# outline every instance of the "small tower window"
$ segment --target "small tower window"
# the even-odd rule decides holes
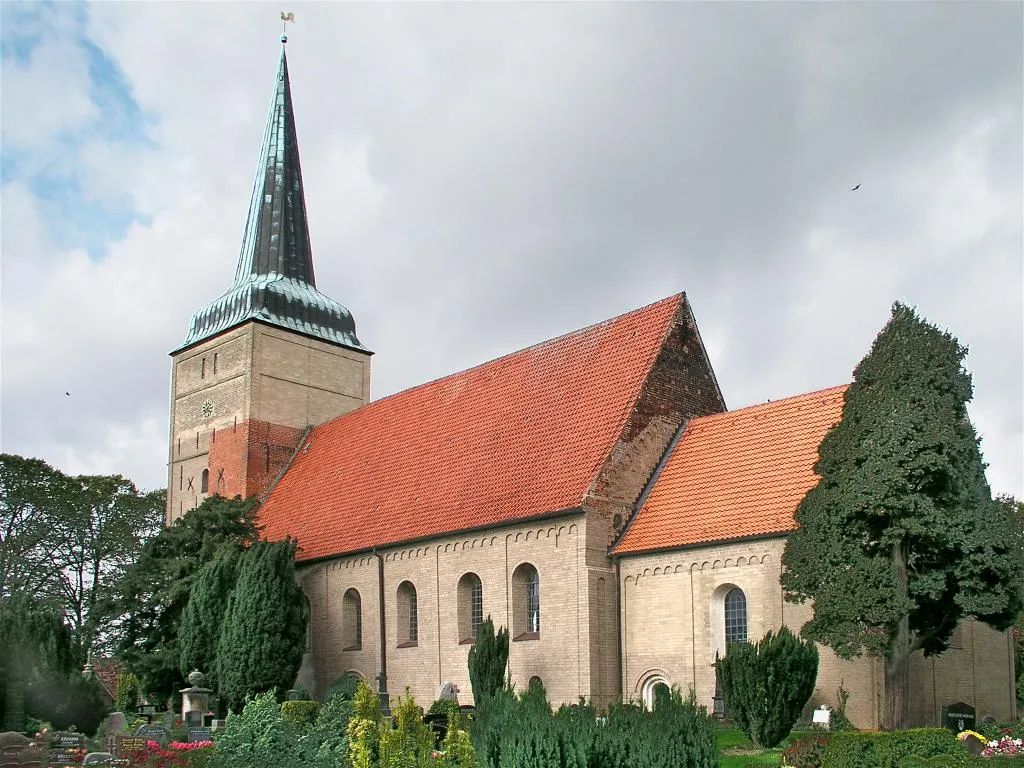
[[[201,473],[200,486],[200,493],[207,493],[209,485],[209,469],[203,469]]]
[[[206,368],[206,359],[204,356],[201,360],[201,378],[205,378]]]
[[[218,353],[215,352],[213,355],[213,373],[215,374],[217,373]]]

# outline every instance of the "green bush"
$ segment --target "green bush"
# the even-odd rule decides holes
[[[336,696],[339,696],[350,701],[354,701],[357,688],[360,679],[358,676],[346,673],[333,682],[326,691],[325,702]]]
[[[506,685],[506,670],[509,652],[509,634],[507,628],[501,627],[496,634],[489,614],[478,628],[474,644],[470,649],[468,655],[468,668],[475,707],[480,708],[486,698],[494,694]]]
[[[827,735],[817,735],[798,739],[782,753],[783,764],[792,768],[821,768],[823,758],[829,739]]]
[[[311,730],[315,723],[319,714],[321,706],[319,702],[304,700],[292,700],[281,703],[281,714],[284,721],[288,723],[299,732],[304,734]]]
[[[501,690],[487,701],[481,710],[472,734],[480,768],[586,768],[593,765],[602,768],[711,768],[718,763],[713,721],[702,707],[697,707],[693,696],[684,702],[677,690],[673,690],[659,708],[650,714],[633,705],[612,705],[606,718],[598,719],[596,709],[584,701],[572,706],[563,706],[553,715],[548,707],[537,706],[538,700],[528,692],[518,699],[506,690]]]
[[[130,672],[120,675],[117,684],[117,704],[118,710],[127,716],[134,714],[137,707],[140,690],[140,684],[138,678]]]
[[[460,715],[460,707],[457,701],[449,699],[438,699],[432,703],[428,711],[428,715],[447,715],[451,714]]]
[[[901,731],[862,733],[853,732],[839,733],[830,738],[820,768],[910,768],[910,763],[921,762],[915,758],[934,758],[942,756],[953,758],[952,764],[958,767],[969,764],[967,751],[950,731],[940,728],[930,728]]]
[[[995,724],[983,724],[976,726],[975,730],[983,735],[989,740],[994,740],[998,739],[1002,736],[1007,735],[1014,739],[1024,739],[1024,722],[1015,722]]]
[[[773,748],[788,736],[814,689],[818,667],[818,651],[812,642],[798,638],[784,625],[777,635],[770,631],[757,643],[736,643],[729,646],[726,657],[716,661],[716,672],[728,713],[738,727],[757,745],[763,748]]]

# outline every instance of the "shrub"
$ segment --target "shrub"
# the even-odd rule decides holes
[[[460,728],[460,718],[458,712],[448,712],[447,732],[441,746],[441,755],[437,763],[440,768],[478,768],[475,753],[468,733]]]
[[[240,713],[229,713],[223,731],[218,733],[211,762],[213,768],[249,768],[254,765],[263,768],[305,768],[304,755],[299,750],[293,729],[284,721],[274,691],[268,691],[249,699]]]
[[[334,696],[325,702],[313,727],[307,737],[309,759],[311,768],[335,768],[343,765],[348,750],[347,733],[348,724],[353,712],[353,702],[341,696]]]
[[[482,706],[485,698],[493,695],[506,685],[506,670],[509,651],[509,636],[507,628],[502,627],[495,635],[493,621],[489,615],[478,628],[474,645],[470,648],[468,656],[468,665],[474,704],[478,709]]]
[[[135,713],[137,707],[140,690],[140,684],[138,679],[133,673],[126,673],[119,676],[117,684],[117,704],[118,710],[126,715],[130,715]]]
[[[839,702],[838,708],[831,713],[829,727],[832,732],[840,732],[854,730],[854,726],[845,713],[850,694],[843,686],[843,681],[841,680],[840,685],[837,691],[837,698]]]
[[[326,693],[325,701],[329,700],[336,696],[342,697],[350,701],[354,701],[360,677],[346,673],[333,682],[329,687]]]
[[[738,727],[759,747],[768,748],[776,746],[789,734],[813,691],[818,669],[818,652],[813,643],[797,637],[784,625],[777,635],[770,631],[757,644],[737,643],[729,647],[726,657],[716,662],[716,671],[728,712]]]
[[[958,766],[968,764],[967,752],[950,731],[940,728],[931,728],[900,731],[864,733],[853,732],[839,733],[830,738],[820,768],[901,768],[909,762],[915,762],[914,758],[934,758],[944,756],[954,758],[954,764]]]
[[[460,715],[460,707],[457,701],[449,699],[437,699],[430,707],[428,711],[428,715],[447,715],[451,714]]]
[[[311,730],[315,723],[319,714],[321,706],[319,702],[304,700],[292,700],[281,703],[281,714],[284,721],[288,723],[300,733],[304,734]]]
[[[393,728],[383,728],[380,735],[379,756],[379,768],[431,768],[434,764],[432,754],[434,750],[434,737],[432,732],[423,722],[421,708],[417,706],[407,689],[405,696],[401,697],[394,711]]]
[[[823,756],[829,739],[825,736],[812,736],[800,738],[784,751],[782,757],[783,765],[793,768],[821,768]]]

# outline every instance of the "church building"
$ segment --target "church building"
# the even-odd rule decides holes
[[[779,581],[781,557],[797,504],[817,480],[813,470],[820,440],[842,416],[844,385],[729,412],[685,293],[379,400],[370,399],[371,352],[359,338],[351,312],[316,288],[286,57],[283,48],[235,279],[227,292],[197,312],[173,360],[167,520],[169,524],[212,494],[258,496],[265,537],[298,539],[298,573],[310,607],[309,643],[298,681],[317,696],[342,675],[357,675],[396,696],[407,688],[426,707],[447,682],[470,704],[467,655],[485,616],[510,629],[510,675],[520,690],[537,677],[555,704],[587,697],[600,706],[618,698],[652,702],[659,685],[691,689],[709,710],[719,704],[712,663],[728,642],[788,626],[798,632],[812,609],[784,602]],[[951,649],[937,659],[912,659],[912,723],[938,725],[943,706],[962,701],[976,707],[978,719],[1011,720],[1015,714],[1012,640],[1009,635],[970,620],[957,629]],[[868,657],[844,663],[823,647],[817,687],[808,708],[836,704],[839,686],[850,692],[847,714],[859,728],[878,727],[883,699],[883,663]]]

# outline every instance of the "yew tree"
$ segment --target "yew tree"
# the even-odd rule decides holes
[[[842,658],[851,659],[865,652],[885,659],[885,699],[882,728],[895,729],[907,727],[910,656],[920,649],[927,656],[943,653],[958,622],[970,616],[1003,631],[1013,624],[1023,605],[1024,562],[1012,516],[991,495],[977,437],[965,407],[973,395],[971,377],[962,364],[967,352],[954,336],[925,321],[913,309],[896,302],[890,319],[856,369],[846,392],[842,418],[822,440],[815,470],[821,481],[804,497],[796,512],[797,531],[789,536],[783,558],[782,586],[790,602],[813,601],[813,617],[803,628],[802,635],[832,648]]]
[[[184,680],[192,670],[198,669],[206,673],[207,684],[216,689],[216,652],[229,596],[234,589],[243,551],[229,542],[219,550],[212,560],[203,566],[192,589],[178,629],[179,657],[179,670]]]
[[[217,647],[216,672],[222,697],[239,712],[247,696],[276,689],[285,690],[293,685],[303,658],[309,616],[303,591],[296,579],[294,563],[297,543],[289,539],[276,542],[258,541],[241,556],[235,588],[229,596]]]

